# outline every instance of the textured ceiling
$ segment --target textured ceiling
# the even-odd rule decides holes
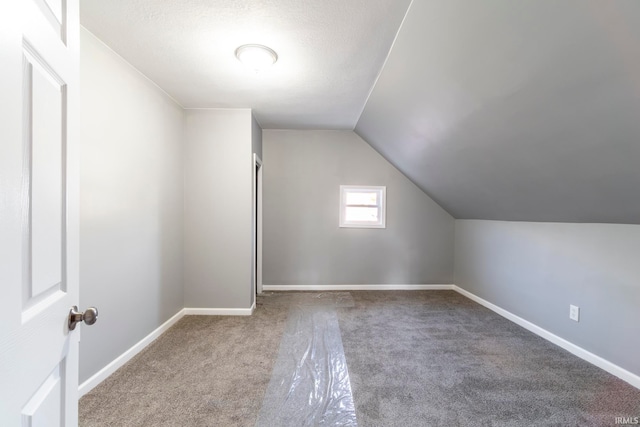
[[[640,0],[348,0],[264,0],[81,0],[81,23],[186,107],[251,107],[264,128],[355,129],[361,136],[456,218],[541,221],[640,223]],[[262,43],[274,48],[281,57],[273,69],[257,75],[243,69],[233,56],[236,47],[246,43]]]
[[[573,222],[640,223],[640,0],[414,0],[376,85],[356,126],[356,132],[457,218]]]
[[[410,0],[253,0],[81,0],[81,21],[83,25],[187,108],[228,107],[251,107],[263,128],[318,128],[353,129],[409,5]],[[257,74],[245,69],[234,57],[235,48],[246,43],[265,44],[278,52],[279,59],[275,66],[263,73]]]

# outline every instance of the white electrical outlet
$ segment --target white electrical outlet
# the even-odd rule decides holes
[[[570,305],[570,310],[569,315],[570,319],[575,320],[573,321],[579,322],[579,318],[580,310],[578,306]]]

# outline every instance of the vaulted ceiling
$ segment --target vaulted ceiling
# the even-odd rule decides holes
[[[328,1],[170,0],[82,0],[82,23],[89,29],[186,107],[251,107],[264,128],[353,129],[456,218],[573,222],[640,223],[640,0],[412,0],[332,0]],[[234,48],[245,43],[263,43],[277,50],[281,58],[273,69],[262,75],[246,74],[233,59]]]
[[[574,222],[640,223],[640,1],[632,0],[414,0],[381,75],[356,127],[358,133],[456,218]]]

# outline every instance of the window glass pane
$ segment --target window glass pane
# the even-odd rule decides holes
[[[363,205],[376,206],[377,204],[378,192],[346,192],[346,205]]]
[[[376,222],[379,220],[377,207],[346,207],[345,218],[347,222],[355,221],[359,221]]]

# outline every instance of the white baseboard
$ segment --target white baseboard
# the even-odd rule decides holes
[[[240,308],[184,308],[185,315],[199,315],[232,316],[248,316],[252,314],[256,307],[255,303],[249,308],[244,309]]]
[[[185,315],[185,310],[182,309],[172,317],[156,329],[99,371],[79,386],[79,397],[82,397],[94,388],[126,363],[177,322]]]
[[[640,376],[630,372],[621,367],[614,364],[540,327],[526,320],[455,285],[453,285],[452,289],[464,296],[478,303],[535,334],[568,351],[578,357],[606,371],[630,384],[640,390]]]
[[[450,284],[343,284],[339,285],[263,285],[263,291],[328,291],[373,290],[453,290],[454,285]]]

